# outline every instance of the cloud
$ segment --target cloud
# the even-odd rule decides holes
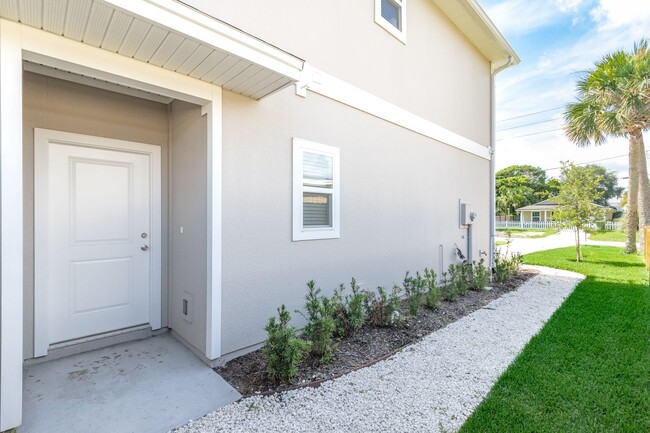
[[[608,30],[636,24],[643,25],[647,29],[650,19],[650,2],[637,0],[600,0],[598,6],[592,9],[590,14],[593,19],[598,25],[600,30]]]
[[[559,11],[557,8],[549,7],[548,2],[542,1],[514,0],[507,0],[487,9],[487,13],[500,30],[506,34],[523,34],[545,26],[553,22]]]
[[[487,7],[486,11],[492,20],[503,33],[509,35],[525,34],[555,23],[564,15],[573,15],[578,13],[584,6],[593,2],[592,0],[507,0]],[[577,23],[580,17],[576,15],[572,18],[572,22]]]

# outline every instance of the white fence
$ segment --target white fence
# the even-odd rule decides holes
[[[496,221],[496,229],[518,228],[539,229],[545,229],[549,228],[556,229],[560,228],[559,224],[555,221]],[[614,222],[608,221],[604,223],[604,229],[611,231],[622,231],[622,224],[619,222]],[[602,223],[597,224],[592,224],[592,228],[601,228]]]

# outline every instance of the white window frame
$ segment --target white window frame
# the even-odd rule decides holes
[[[293,232],[292,241],[327,239],[335,239],[340,237],[340,149],[335,147],[309,141],[297,138],[293,138]],[[333,171],[332,176],[333,185],[332,189],[308,187],[303,186],[303,152],[313,153],[333,157]],[[321,227],[305,228],[303,224],[303,192],[331,193],[331,227]]]
[[[531,222],[541,222],[541,212],[539,211],[532,211],[531,214]],[[537,218],[537,220],[534,219]],[[538,215],[535,215],[536,214]]]
[[[375,0],[375,22],[385,30],[404,44],[406,44],[407,37],[406,28],[407,17],[406,10],[406,4],[407,0],[389,0],[396,4],[400,9],[400,18],[401,30],[394,26],[382,16],[381,10],[382,0]]]

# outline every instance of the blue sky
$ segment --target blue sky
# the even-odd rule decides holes
[[[497,77],[497,170],[515,164],[530,164],[546,169],[557,168],[564,159],[579,163],[601,160],[597,163],[617,172],[621,178],[627,176],[627,156],[627,143],[626,139],[615,139],[600,147],[578,148],[565,138],[561,129],[563,125],[562,114],[566,104],[575,100],[575,85],[580,73],[592,67],[594,62],[608,53],[620,49],[631,50],[635,42],[644,37],[650,39],[650,0],[478,0],[487,13],[521,58],[521,64],[500,73]],[[650,149],[650,134],[645,134],[646,147]],[[557,176],[560,170],[548,170],[549,176]],[[621,180],[620,184],[626,186],[627,180]]]

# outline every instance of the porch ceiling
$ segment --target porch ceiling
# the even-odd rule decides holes
[[[259,99],[297,81],[303,61],[283,51],[214,19],[173,1],[165,0],[145,0],[125,2],[114,0],[1,0],[0,5],[0,17],[25,24],[61,36],[220,86],[224,89],[255,99]],[[195,36],[165,25],[183,24],[183,29],[192,29]],[[160,11],[161,22],[155,17],[143,15],[149,11]]]

